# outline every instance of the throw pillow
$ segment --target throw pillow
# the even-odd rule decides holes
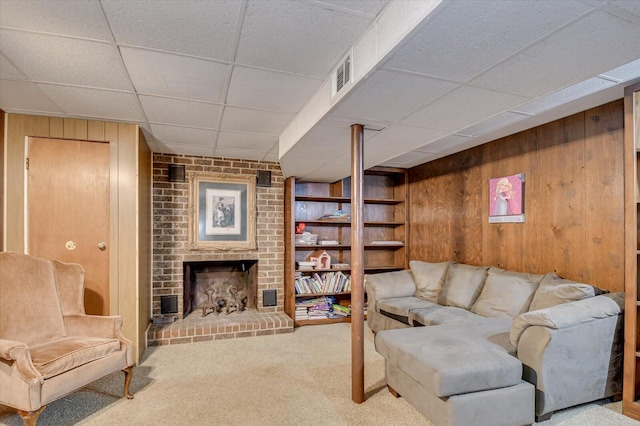
[[[488,273],[486,281],[478,298],[470,310],[477,314],[487,317],[515,317],[521,313],[526,312],[530,306],[533,295],[544,276],[544,275],[507,271],[491,268]]]
[[[416,286],[415,297],[432,302],[437,303],[438,296],[443,286],[447,270],[451,262],[432,263],[414,260],[410,262],[410,267]]]
[[[455,263],[448,267],[444,284],[438,299],[438,304],[461,308],[469,310],[479,295],[487,277],[489,267],[484,267]]]
[[[548,273],[544,277],[535,293],[528,311],[537,310],[569,302],[580,300],[591,297],[595,295],[594,287],[587,284],[577,282],[562,278],[554,273]]]

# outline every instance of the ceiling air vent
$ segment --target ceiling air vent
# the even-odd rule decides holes
[[[334,97],[344,89],[351,81],[352,69],[351,54],[348,54],[339,64],[332,74],[332,88],[331,97]]]

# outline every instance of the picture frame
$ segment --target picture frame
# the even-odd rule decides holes
[[[189,176],[189,221],[188,250],[249,250],[256,249],[256,176],[235,175],[214,173],[197,173]]]
[[[525,173],[517,174],[489,179],[489,223],[525,223],[524,204],[524,193]]]

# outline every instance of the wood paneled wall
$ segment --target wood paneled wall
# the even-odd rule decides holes
[[[624,291],[624,230],[623,105],[622,100],[611,103],[456,154],[412,168],[409,172],[411,237],[409,243],[409,258],[435,262],[450,260],[477,265],[492,265],[511,270],[541,273],[553,271],[566,278],[589,283],[611,291]],[[488,224],[489,206],[488,179],[525,172],[525,223]]]
[[[151,152],[138,126],[132,124],[16,114],[5,114],[6,129],[4,141],[6,145],[6,191],[4,195],[6,204],[5,237],[5,251],[24,252],[24,217],[24,174],[26,137],[45,137],[109,142],[111,158],[110,173],[110,249],[110,314],[124,316],[123,334],[134,342],[137,361],[146,347],[146,331],[150,323],[151,265]]]
[[[5,145],[4,141],[5,115],[4,111],[0,110],[0,250],[3,250],[6,245],[5,238],[5,227],[6,225],[4,220],[5,202],[4,188],[5,176],[5,172],[4,149]]]

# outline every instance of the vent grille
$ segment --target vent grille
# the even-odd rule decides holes
[[[336,96],[343,88],[351,82],[351,55],[349,54],[337,67],[332,76],[332,97]]]

